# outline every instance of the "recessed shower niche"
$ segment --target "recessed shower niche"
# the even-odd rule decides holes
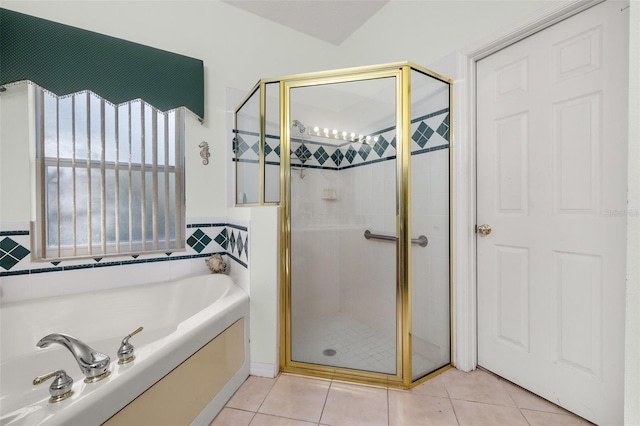
[[[408,388],[451,365],[451,263],[450,246],[451,116],[452,80],[414,64],[406,62],[260,80],[236,110],[233,148],[236,177],[236,206],[280,205],[281,313],[280,363],[282,371]]]

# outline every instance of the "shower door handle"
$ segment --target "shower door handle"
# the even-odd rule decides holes
[[[365,239],[377,239],[391,241],[397,241],[397,236],[392,236],[376,234],[371,233],[369,230],[365,230],[364,235]],[[419,237],[411,240],[412,244],[416,244],[422,247],[426,247],[428,244],[428,239],[425,235],[420,235]]]

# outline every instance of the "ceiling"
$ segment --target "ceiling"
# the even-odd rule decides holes
[[[222,0],[226,3],[251,13],[335,45],[339,45],[359,28],[385,5],[390,0],[253,0]]]

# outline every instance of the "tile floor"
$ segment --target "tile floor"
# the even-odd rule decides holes
[[[292,335],[292,359],[300,362],[364,370],[389,374],[395,374],[396,364],[396,344],[394,339],[384,336],[367,325],[341,313],[333,313],[293,324]],[[412,359],[413,365],[413,371],[424,372],[435,371],[440,365],[444,365],[444,361],[434,362],[430,361],[414,352]],[[336,352],[332,355],[325,355],[325,349],[332,349]],[[448,352],[445,359],[449,359]]]
[[[525,425],[589,425],[590,423],[510,383],[481,370],[466,373],[451,369],[411,390],[398,390],[283,374],[274,379],[250,376],[210,425],[213,426],[272,425],[283,426],[340,425],[356,426],[393,425]]]

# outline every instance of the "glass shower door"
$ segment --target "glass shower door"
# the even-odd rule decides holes
[[[316,80],[288,84],[290,159],[289,163],[290,267],[290,356],[293,363],[313,364],[322,371],[341,369],[358,370],[360,375],[375,374],[398,375],[400,370],[398,354],[397,264],[397,206],[396,127],[397,119],[396,76],[388,73],[382,76],[357,80]],[[375,235],[388,236],[379,240]]]

